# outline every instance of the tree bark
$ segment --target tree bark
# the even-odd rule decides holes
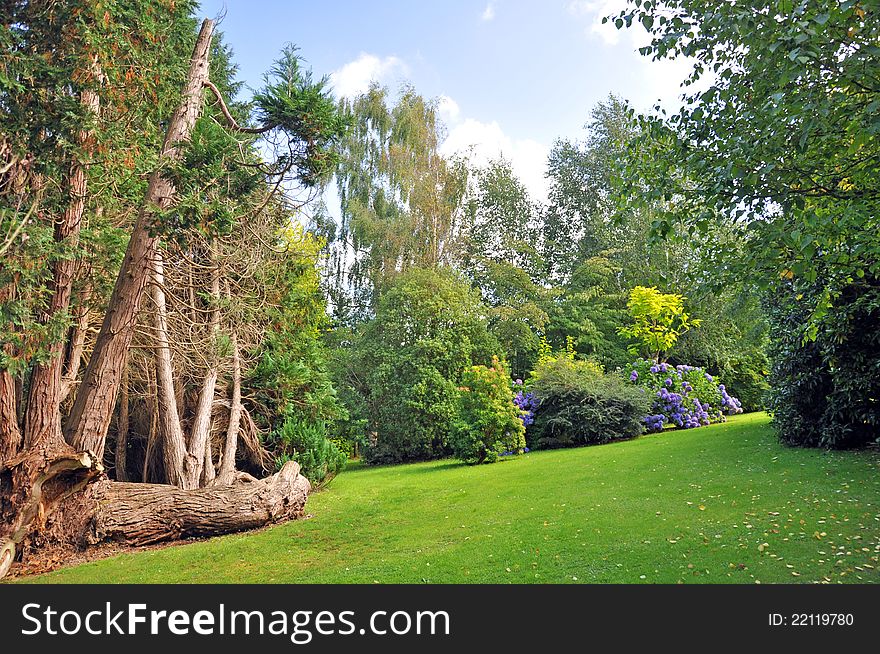
[[[16,384],[12,375],[6,370],[0,370],[0,464],[16,455],[21,447],[22,435],[19,428],[16,407]]]
[[[310,486],[295,462],[288,462],[277,474],[262,480],[245,477],[234,485],[187,490],[164,485],[104,482],[92,484],[87,491],[88,498],[95,502],[96,508],[87,538],[91,544],[113,541],[134,545],[145,545],[191,537],[211,536],[250,529],[302,516]]]
[[[82,383],[79,387],[66,427],[66,436],[76,449],[93,451],[98,457],[102,456],[107,432],[121,379],[124,359],[132,338],[137,314],[157,248],[158,235],[153,232],[155,208],[164,209],[170,205],[175,194],[173,184],[156,170],[151,176],[147,192],[125,254],[103,322]],[[170,120],[161,155],[164,160],[179,158],[181,144],[189,139],[194,125],[201,111],[204,84],[209,74],[209,55],[214,22],[205,19],[196,42],[181,103]]]
[[[16,386],[15,377],[6,369],[0,369],[0,468],[3,462],[13,457],[19,452],[22,442],[22,435],[18,421]],[[14,297],[15,287],[11,284],[8,286],[0,288],[0,305]],[[7,353],[11,353],[8,346],[4,344]]]
[[[127,439],[129,427],[129,404],[128,381],[128,370],[126,366],[121,384],[118,418],[117,423],[117,435],[115,453],[115,479],[122,482],[128,481],[127,470]]]
[[[242,413],[241,388],[241,371],[240,354],[236,336],[233,332],[231,339],[233,363],[232,377],[233,385],[229,419],[225,440],[224,448],[221,459],[220,468],[214,483],[223,485],[232,483],[234,479],[237,445]]]
[[[65,338],[49,344],[49,356],[45,363],[36,363],[33,368],[26,407],[24,437],[24,448],[29,448],[41,445],[53,440],[58,442],[62,441],[60,406],[62,399],[62,373],[64,362]],[[75,157],[71,164],[68,180],[69,201],[61,219],[55,223],[54,240],[72,247],[77,245],[87,194],[86,164]],[[70,305],[76,261],[73,257],[64,257],[54,261],[50,303],[43,320],[47,323],[54,317],[64,314]],[[97,117],[99,109],[99,95],[93,88],[82,91],[80,101],[87,115],[93,118]],[[84,153],[94,149],[94,133],[90,127],[79,131],[77,140]],[[102,75],[95,57],[91,65],[91,72],[96,84]]]
[[[212,444],[209,438],[206,443],[204,457],[204,464],[202,468],[202,474],[200,480],[200,487],[206,487],[212,485],[216,477],[216,470],[213,463]]]

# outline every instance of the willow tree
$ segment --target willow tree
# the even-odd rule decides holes
[[[252,202],[251,212],[262,211],[286,179],[309,187],[325,177],[335,163],[332,147],[343,126],[321,80],[315,83],[289,50],[255,97],[254,125],[236,119],[210,75],[214,22],[204,20],[189,59],[173,59],[181,44],[192,40],[191,5],[170,3],[166,13],[146,2],[118,15],[93,3],[20,3],[12,3],[0,34],[14,52],[4,68],[2,210],[5,237],[0,297],[4,310],[0,392],[3,427],[0,436],[0,575],[5,574],[15,557],[33,555],[49,544],[68,546],[111,539],[140,543],[247,528],[301,513],[309,487],[294,463],[266,480],[199,487],[205,465],[203,428],[184,439],[165,337],[171,333],[163,323],[163,245],[199,228],[210,235],[219,212],[204,216],[208,223],[193,224],[192,197],[200,180],[181,174],[181,165],[198,145],[192,138],[208,93],[226,130],[241,137],[239,152],[253,152],[252,140],[260,137],[280,148],[272,162],[239,161],[259,172],[260,182],[241,194]],[[102,458],[135,329],[149,288],[153,300],[158,416],[166,425],[161,434],[167,462],[174,461],[173,486],[110,482],[103,473]],[[94,201],[96,217],[107,208],[118,209],[138,185],[107,164],[120,161],[130,171],[147,162],[153,169],[132,220],[121,210],[119,224],[130,232],[111,295],[102,299],[103,321],[69,411],[64,404],[63,359],[79,347],[70,333],[72,269],[88,257],[75,248],[84,208]],[[149,138],[127,143],[109,126],[127,126],[170,96],[176,104],[160,147],[152,151]],[[129,51],[158,55],[158,65],[182,71],[182,87],[169,94],[157,76],[143,76],[144,66],[120,66]],[[214,336],[219,329],[219,274],[207,274],[208,329]],[[202,406],[212,404],[216,364],[205,375]],[[46,127],[39,122],[59,104],[64,120]],[[107,132],[103,131],[103,105],[118,109],[128,103],[135,109],[107,114]],[[41,271],[36,248],[52,253],[47,271]],[[86,183],[91,177],[103,181],[100,194]],[[42,112],[18,113],[18,107],[36,104]],[[59,143],[65,158],[52,157]],[[210,249],[205,261],[216,269]]]
[[[445,131],[438,117],[436,103],[419,96],[411,87],[404,88],[395,105],[390,105],[387,89],[374,85],[364,94],[341,102],[340,110],[352,117],[352,127],[342,144],[337,184],[341,200],[342,215],[328,268],[331,297],[339,317],[344,318],[367,314],[374,309],[379,295],[394,277],[411,268],[428,268],[454,262],[459,254],[464,218],[464,200],[467,184],[467,168],[462,160],[446,157],[440,151]]]

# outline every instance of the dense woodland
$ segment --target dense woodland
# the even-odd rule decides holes
[[[335,99],[327,79],[307,69],[294,45],[282,52],[253,97],[242,95],[233,57],[214,21],[198,22],[195,3],[177,0],[6,2],[0,10],[0,569],[1,577],[16,560],[32,565],[109,541],[138,545],[244,529],[301,516],[309,489],[329,482],[351,456],[383,464],[452,456],[471,463],[491,462],[532,449],[601,443],[665,429],[694,429],[742,411],[770,410],[781,439],[793,445],[860,448],[877,442],[880,417],[880,15],[866,2],[710,4],[693,0],[636,3],[612,20],[621,30],[638,21],[653,35],[646,57],[690,56],[697,62],[680,112],[639,114],[617,95],[585,110],[583,138],[557,140],[546,164],[549,199],[535,202],[504,158],[485,165],[439,153],[445,133],[436,101],[411,88],[374,87],[359,97]]]

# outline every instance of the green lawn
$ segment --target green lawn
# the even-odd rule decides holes
[[[830,452],[786,448],[777,444],[764,414],[751,414],[711,427],[663,434],[605,446],[533,453],[490,466],[468,467],[449,461],[379,468],[353,467],[309,500],[308,511],[315,517],[252,533],[115,557],[29,579],[41,582],[294,582],[366,583],[379,582],[622,583],[731,582],[880,582],[880,456],[875,452]]]

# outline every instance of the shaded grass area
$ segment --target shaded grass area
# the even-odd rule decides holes
[[[659,583],[880,582],[880,455],[876,452],[828,452],[779,446],[764,414],[750,414],[710,427],[661,434],[603,446],[533,453],[492,465],[472,468],[450,461],[375,468],[353,466],[309,500],[307,510],[315,516],[255,533],[235,535],[158,550],[126,554],[61,570],[25,581],[105,583],[222,582],[263,583],[470,583]]]

